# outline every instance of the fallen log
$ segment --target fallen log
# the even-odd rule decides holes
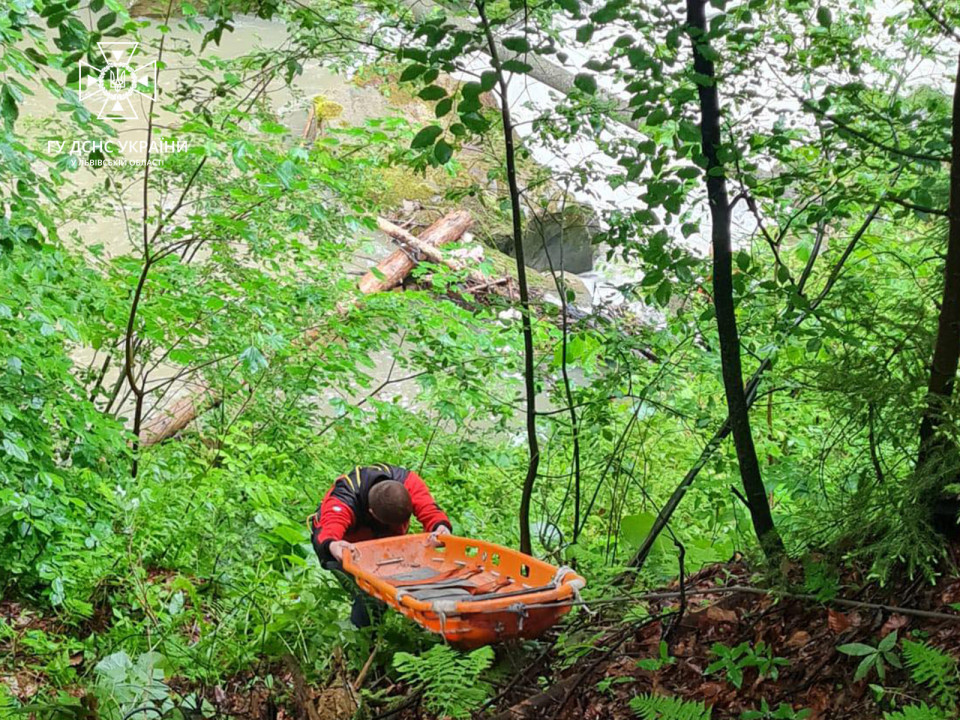
[[[434,248],[457,241],[474,223],[467,211],[456,211],[446,215],[431,225],[416,238],[392,224],[387,223],[405,235],[407,247],[402,247],[392,253],[378,264],[375,269],[365,274],[359,282],[359,289],[364,294],[387,291],[400,284],[417,264],[417,252],[427,258],[426,252],[430,252],[432,257],[439,257]]]
[[[221,389],[202,387],[196,391],[175,400],[168,406],[156,411],[144,423],[140,430],[139,439],[139,447],[147,447],[161,443],[173,437],[183,430],[200,415],[221,406],[225,398]],[[292,344],[304,349],[309,349],[321,339],[321,330],[312,327]],[[333,317],[342,317],[350,307],[350,303],[339,303]],[[250,388],[248,383],[243,381],[236,392]]]
[[[148,447],[165,441],[183,430],[200,415],[221,405],[225,397],[219,389],[203,388],[176,400],[168,406],[152,415],[142,426],[139,439],[141,447]],[[437,257],[435,246],[451,243],[459,239],[472,226],[473,220],[467,211],[455,211],[445,215],[430,226],[417,238],[397,228],[414,242],[407,245],[412,248],[429,249],[432,257]],[[378,272],[383,275],[383,279],[379,278],[372,272],[366,274],[360,281],[360,291],[365,294],[388,290],[400,283],[416,265],[414,250],[400,248],[378,265]],[[308,348],[320,338],[320,331],[311,328],[295,344]],[[345,311],[346,307],[338,307],[338,314]],[[244,381],[240,389],[248,387]]]
[[[141,430],[140,437],[140,446],[148,446],[156,444],[179,433],[194,419],[201,413],[218,405],[221,399],[218,393],[214,393],[209,388],[199,392],[180,398],[147,421]]]

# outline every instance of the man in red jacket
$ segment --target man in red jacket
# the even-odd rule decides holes
[[[342,569],[343,552],[350,550],[353,542],[406,534],[412,513],[430,535],[429,542],[438,546],[440,536],[451,531],[450,520],[433,499],[426,485],[417,473],[398,466],[379,464],[368,466],[357,466],[350,472],[339,477],[325,495],[317,511],[310,519],[312,543],[323,568],[333,572],[354,597],[351,620],[357,628],[371,624],[367,604],[371,601]]]

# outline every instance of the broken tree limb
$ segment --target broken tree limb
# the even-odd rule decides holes
[[[359,283],[359,290],[364,294],[387,291],[400,284],[416,265],[416,254],[409,249],[401,248],[394,252],[378,264],[376,269],[364,274]],[[421,247],[434,248],[457,241],[472,225],[474,221],[466,211],[455,211],[446,215],[431,225],[416,238],[406,232],[406,236],[415,240],[417,244],[409,244],[413,248]],[[401,229],[393,226],[397,230]]]
[[[511,277],[507,276],[491,279],[478,270],[468,269],[458,260],[444,256],[436,247],[423,243],[422,238],[415,237],[405,230],[382,218],[378,218],[378,226],[380,230],[398,242],[406,250],[415,255],[420,255],[425,259],[436,264],[445,266],[454,271],[459,271],[467,269],[467,279],[469,286],[464,289],[472,293],[484,290],[507,297],[511,297]]]
[[[382,217],[378,217],[378,228],[399,243],[404,250],[408,250],[410,255],[419,255],[431,262],[445,265],[457,271],[462,268],[456,262],[444,257],[437,246],[428,243]]]

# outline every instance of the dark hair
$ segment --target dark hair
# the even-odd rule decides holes
[[[412,500],[405,486],[400,482],[385,480],[373,485],[369,493],[368,501],[369,509],[378,521],[386,525],[393,527],[402,525],[408,521],[412,512]]]

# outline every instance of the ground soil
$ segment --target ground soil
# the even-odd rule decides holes
[[[899,695],[890,692],[879,704],[872,687],[879,683],[874,674],[854,683],[853,678],[859,659],[838,652],[839,645],[855,642],[875,645],[888,633],[921,638],[960,659],[960,577],[953,571],[935,582],[904,579],[886,588],[868,581],[856,570],[846,569],[839,579],[838,597],[858,602],[955,615],[957,620],[931,618],[869,606],[848,607],[824,597],[822,602],[796,596],[802,574],[798,568],[787,568],[777,590],[762,592],[771,583],[740,560],[708,567],[685,581],[685,602],[678,599],[679,583],[649,592],[636,589],[637,598],[596,605],[594,614],[579,612],[565,629],[564,652],[556,629],[534,646],[497,648],[501,680],[491,704],[476,717],[505,719],[623,720],[636,718],[629,701],[641,693],[663,694],[700,701],[712,708],[712,720],[739,719],[744,711],[756,709],[765,700],[772,709],[784,702],[795,710],[810,709],[809,720],[878,720]],[[351,677],[333,677],[324,687],[307,683],[296,666],[279,662],[257,673],[243,673],[211,688],[188,687],[172,678],[169,685],[182,697],[199,691],[222,716],[245,720],[349,720],[359,696],[347,687]],[[761,676],[754,667],[745,670],[741,688],[734,687],[723,674],[705,672],[714,659],[713,644],[766,643],[774,657],[783,658],[776,677]],[[424,720],[428,717],[409,688],[393,685],[377,665],[388,660],[378,658],[364,685],[375,690],[380,701],[361,710],[366,720]],[[40,628],[52,633],[65,629],[12,601],[0,602],[0,614],[13,629]],[[0,681],[26,702],[45,680],[37,673],[23,671],[0,675]],[[909,687],[906,671],[889,666],[884,686],[892,689]],[[655,669],[638,661],[659,657],[663,640],[673,660]],[[578,638],[585,649],[572,660],[569,650]],[[915,685],[909,691],[911,701],[927,699]],[[753,587],[755,592],[731,591],[735,587]],[[268,674],[274,679],[268,688],[262,678]]]

